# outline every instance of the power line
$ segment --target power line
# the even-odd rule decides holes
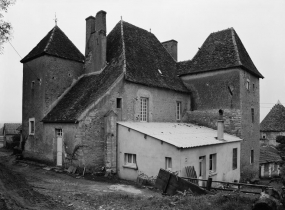
[[[29,65],[26,63],[27,66],[37,79],[39,81],[41,81],[40,77],[39,79],[35,72],[31,69]],[[18,55],[21,59],[22,59],[21,55],[20,55],[13,45],[12,45],[10,41],[8,39],[8,41],[14,50]]]

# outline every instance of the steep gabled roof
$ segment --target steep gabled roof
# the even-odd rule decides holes
[[[58,57],[66,59],[80,62],[84,63],[84,57],[82,54],[76,47],[63,32],[58,26],[55,26],[37,45],[37,46],[33,48],[31,52],[22,59],[21,62],[24,63],[29,61],[35,58],[39,57],[43,55],[49,55]]]
[[[48,114],[43,118],[42,122],[76,122],[78,118],[84,111],[88,106],[106,92],[109,88],[123,72],[122,45],[120,25],[121,24],[117,24],[115,28],[110,32],[107,38],[107,61],[109,62],[108,66],[104,69],[102,73],[98,74],[93,74],[87,75],[78,80],[78,82],[71,88]]]
[[[177,77],[176,67],[176,63],[157,38],[152,33],[140,28],[126,22],[123,22],[123,33],[125,46],[126,64],[126,80],[136,83],[145,85],[150,86],[164,88],[183,92],[187,92],[189,91],[184,85],[179,77]]]
[[[107,91],[107,90],[123,72],[124,68],[124,62],[126,63],[125,78],[128,81],[149,86],[163,88],[183,92],[189,92],[183,84],[181,79],[176,75],[176,63],[173,59],[154,35],[142,29],[125,22],[119,22],[109,34],[107,37],[107,60],[108,64],[101,74],[91,74],[83,77],[63,96],[52,110],[43,118],[42,122],[76,122],[78,118],[91,103],[95,101]],[[123,24],[123,34],[122,31],[121,24]]]
[[[18,134],[20,132],[16,129],[19,128],[20,125],[21,127],[21,123],[5,123],[3,127],[3,133],[5,130],[5,134],[12,135]]]
[[[226,69],[234,67],[241,67],[259,78],[264,78],[260,73],[255,66],[237,34],[233,28],[230,28],[225,30],[216,32],[210,34],[197,53],[191,61],[187,61],[187,66],[190,68],[183,68],[186,64],[178,67],[178,71],[181,75],[188,74],[198,73],[212,71],[222,69]]]
[[[281,162],[282,160],[282,159],[278,153],[277,149],[276,151],[276,148],[274,152],[274,148],[273,148],[269,146],[264,146],[266,147],[260,147],[260,156],[259,163],[261,164],[268,163],[272,163]]]
[[[260,130],[263,131],[274,131],[276,132],[285,131],[285,107],[280,103],[279,103],[275,105],[274,106],[266,116],[263,120],[260,125]]]

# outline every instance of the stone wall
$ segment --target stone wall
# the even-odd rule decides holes
[[[285,136],[285,132],[267,132],[261,131],[260,138],[260,144],[264,144],[268,145],[277,146],[279,143],[276,142],[276,137],[280,135]],[[262,137],[265,135],[265,138]]]
[[[53,103],[72,83],[82,72],[83,64],[77,62],[45,55],[23,64],[23,96],[22,115],[23,137],[24,141],[26,141],[25,146],[25,151],[24,155],[27,157],[34,157],[38,159],[45,159],[50,162],[51,158],[49,151],[45,149],[46,145],[43,134],[44,130],[43,124],[41,121],[47,111]],[[35,135],[29,135],[29,118],[35,118]]]

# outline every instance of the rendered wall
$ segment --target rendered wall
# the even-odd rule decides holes
[[[120,178],[130,180],[136,180],[137,176],[142,172],[148,176],[157,176],[160,168],[165,168],[165,157],[172,157],[172,171],[178,171],[180,176],[186,176],[185,167],[188,166],[194,166],[198,176],[199,164],[199,156],[206,156],[206,177],[209,177],[209,155],[216,153],[217,155],[217,172],[213,177],[212,175],[213,180],[226,181],[240,180],[240,167],[239,163],[240,157],[240,142],[229,143],[225,144],[215,145],[184,149],[178,149],[177,147],[148,136],[144,139],[144,134],[128,128],[118,124],[118,173]],[[138,169],[137,170],[125,166],[124,153],[136,154],[136,157]],[[233,148],[238,148],[238,168],[232,171],[232,152]]]
[[[260,136],[261,140],[260,138],[260,143],[263,144],[275,146],[277,146],[279,143],[276,142],[276,137],[280,135],[281,135],[285,136],[285,132],[267,132],[263,131],[263,133],[261,130],[260,134],[261,132]],[[266,138],[263,138],[263,135],[266,135]]]

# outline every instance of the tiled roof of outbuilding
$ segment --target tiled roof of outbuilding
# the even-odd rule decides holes
[[[3,131],[4,129],[6,136],[7,134],[10,135],[14,135],[19,133],[20,132],[16,129],[20,127],[18,126],[21,126],[21,123],[5,123],[3,127]]]
[[[264,78],[260,73],[255,66],[246,50],[237,34],[233,28],[230,28],[225,30],[216,32],[210,34],[197,53],[191,61],[187,61],[189,68],[183,68],[186,64],[182,65],[177,71],[182,75],[187,74],[198,73],[230,68],[235,67],[242,67],[249,72],[260,78]]]
[[[120,35],[120,24],[119,23],[110,33],[107,38],[107,60],[110,64],[99,74],[93,74],[82,77],[63,97],[53,109],[43,118],[42,122],[76,122],[78,118],[91,103],[95,101],[103,94],[107,91],[107,90],[114,82],[123,72],[123,62],[120,56],[122,53],[122,41]]]
[[[276,148],[274,152],[274,148],[270,147],[271,146],[267,146],[265,147],[260,147],[260,157],[259,162],[260,164],[269,163],[273,163],[282,161],[282,159],[278,153],[277,149],[276,151]]]
[[[35,58],[39,57],[43,55],[50,55],[70,60],[78,61],[83,63],[84,61],[84,57],[82,54],[76,47],[63,32],[58,26],[55,26],[37,45],[37,46],[32,49],[29,54],[24,57],[21,61],[23,63],[27,62]]]
[[[285,107],[281,104],[279,103],[275,105],[274,106],[266,116],[263,120],[260,125],[260,130],[263,131],[274,131],[276,132],[285,131]]]
[[[179,77],[177,77],[176,67],[176,63],[171,56],[166,50],[156,37],[152,33],[140,28],[126,22],[123,22],[123,33],[125,46],[126,62],[127,67],[126,70],[126,80],[137,83],[149,86],[165,88],[178,91],[185,92],[190,92],[184,85]]]

